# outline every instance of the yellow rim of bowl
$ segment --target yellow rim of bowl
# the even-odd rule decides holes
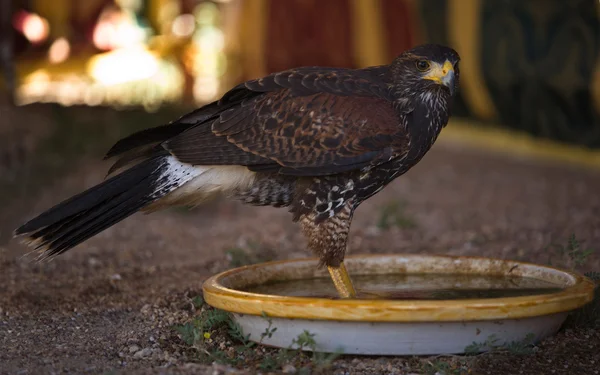
[[[223,286],[222,280],[245,272],[252,272],[268,266],[315,261],[315,266],[317,260],[313,258],[270,262],[240,267],[217,274],[206,280],[203,285],[204,300],[210,305],[216,308],[240,314],[259,315],[265,314],[270,317],[302,319],[349,321],[396,322],[464,321],[514,319],[566,312],[580,307],[593,300],[595,284],[588,278],[577,273],[532,263],[481,257],[434,255],[400,254],[386,255],[358,255],[346,257],[347,265],[353,260],[382,257],[448,259],[466,259],[507,263],[514,265],[532,266],[561,273],[573,279],[574,283],[559,292],[539,295],[500,298],[453,300],[351,300],[304,297],[292,297],[244,292]]]

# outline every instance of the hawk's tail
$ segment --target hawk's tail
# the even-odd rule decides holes
[[[24,224],[15,231],[15,235],[24,235],[27,243],[41,252],[39,259],[51,258],[68,250],[107,228],[122,220],[179,187],[190,179],[186,171],[180,171],[181,164],[173,162],[172,157],[161,155],[150,158],[99,184],[71,198],[60,203]]]

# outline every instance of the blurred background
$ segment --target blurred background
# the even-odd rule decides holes
[[[487,0],[285,0],[225,0],[213,1],[191,0],[2,0],[1,36],[3,87],[19,107],[35,103],[56,103],[66,106],[139,106],[150,112],[171,104],[197,106],[215,99],[234,84],[272,72],[302,65],[360,67],[387,63],[400,52],[419,43],[432,42],[452,45],[462,56],[461,93],[455,115],[496,122],[541,136],[596,148],[600,147],[600,3],[596,0]]]
[[[4,198],[14,202],[17,195],[28,197],[44,181],[60,176],[61,171],[87,155],[98,159],[113,141],[136,130],[168,122],[190,109],[214,100],[236,83],[287,68],[304,65],[360,67],[387,63],[403,50],[420,43],[433,42],[451,45],[461,53],[461,88],[454,112],[455,119],[467,119],[473,127],[511,129],[538,138],[590,149],[600,149],[600,3],[596,0],[237,0],[1,0],[0,5],[0,60],[1,64],[0,133],[0,180]]]

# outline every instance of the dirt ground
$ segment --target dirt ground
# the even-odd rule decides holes
[[[299,229],[285,209],[248,207],[235,202],[219,200],[192,211],[173,210],[146,215],[136,214],[48,264],[36,264],[20,244],[10,240],[0,251],[0,374],[190,374],[257,373],[251,368],[235,370],[222,364],[199,364],[171,326],[190,320],[196,312],[191,298],[201,294],[201,284],[208,276],[233,266],[225,251],[232,248],[267,254],[275,260],[309,256]],[[569,266],[550,246],[553,242],[564,244],[572,233],[592,248],[600,245],[600,173],[571,166],[555,165],[468,149],[458,145],[439,142],[418,166],[359,207],[353,225],[348,253],[411,253],[479,255]],[[496,353],[479,355],[468,359],[468,374],[598,374],[600,361],[600,331],[591,326],[562,329],[558,335],[538,344],[531,355]],[[109,165],[97,160],[86,159],[48,186],[38,187],[35,194],[15,193],[3,214],[0,230],[7,234],[10,227],[101,180]],[[331,374],[372,374],[445,373],[434,366],[440,358],[381,357],[343,356],[332,364]],[[402,215],[415,223],[414,227],[379,228],[377,224],[383,209],[396,201],[406,202]],[[578,270],[583,271],[600,271],[600,255],[592,254]]]

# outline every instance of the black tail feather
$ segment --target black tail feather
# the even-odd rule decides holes
[[[134,164],[139,161],[145,160],[152,156],[156,156],[160,154],[169,155],[159,144],[152,146],[136,149],[126,153],[117,159],[107,172],[107,176],[111,175],[116,171],[125,167],[129,165]]]
[[[152,146],[157,145],[193,127],[217,118],[221,112],[235,105],[238,102],[223,104],[215,101],[182,116],[176,120],[168,124],[155,127],[139,131],[128,136],[120,140],[112,146],[105,156],[105,159],[128,153],[143,146]],[[210,123],[205,125],[210,127]]]
[[[164,169],[164,157],[160,156],[145,161],[55,206],[24,224],[15,231],[15,235],[27,235],[25,241],[42,252],[39,258],[44,259],[56,256],[70,249],[107,228],[124,219],[165,194],[158,189],[157,183]]]
[[[189,128],[192,125],[188,123],[173,123],[143,130],[132,134],[116,142],[107,153],[103,159],[106,159],[117,156],[143,146],[154,145],[164,141],[174,136],[179,134]]]

